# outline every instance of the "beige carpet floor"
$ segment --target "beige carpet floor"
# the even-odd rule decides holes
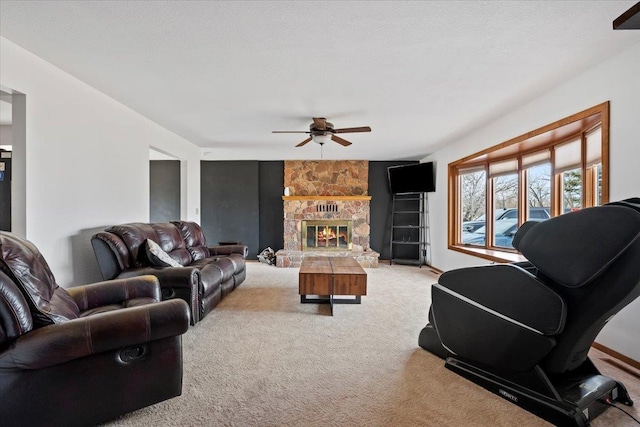
[[[222,301],[210,315],[183,336],[184,360],[184,383],[182,396],[131,413],[109,424],[115,426],[502,426],[534,427],[550,425],[542,420],[446,369],[443,361],[417,346],[418,334],[427,322],[427,311],[430,304],[430,286],[437,278],[428,268],[381,264],[379,269],[368,269],[368,293],[359,305],[338,305],[332,318],[327,305],[301,304],[297,290],[298,270],[278,268],[250,261],[246,282]],[[616,374],[632,391],[634,399],[640,405],[640,385],[637,378],[602,362],[599,354],[593,360],[608,375]],[[610,408],[591,424],[595,427],[636,425],[620,411]],[[626,408],[638,417],[639,413],[636,407]]]

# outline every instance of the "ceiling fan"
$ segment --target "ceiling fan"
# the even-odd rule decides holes
[[[311,136],[295,146],[300,147],[313,140],[315,142],[322,145],[331,140],[346,147],[352,144],[352,143],[336,135],[336,134],[362,132],[370,132],[371,130],[370,126],[335,129],[333,124],[327,121],[326,118],[322,118],[314,117],[313,120],[309,127],[309,131],[272,131],[272,133],[305,133]]]

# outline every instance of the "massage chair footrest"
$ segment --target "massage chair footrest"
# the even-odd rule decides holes
[[[627,405],[633,404],[624,386],[617,382],[596,372],[587,374],[581,378],[574,376],[559,383],[552,384],[542,370],[538,368],[526,373],[514,373],[517,377],[528,376],[531,383],[538,391],[520,385],[489,371],[457,359],[453,357],[448,357],[444,366],[475,383],[557,426],[564,427],[584,427],[589,425],[590,421],[602,413],[608,406],[603,400],[619,401]],[[544,393],[545,386],[549,387],[548,392]]]

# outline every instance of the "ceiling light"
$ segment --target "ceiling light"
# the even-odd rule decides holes
[[[321,145],[331,141],[331,133],[326,132],[328,133],[317,135],[312,135],[312,141]]]

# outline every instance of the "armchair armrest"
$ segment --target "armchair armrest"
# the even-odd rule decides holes
[[[167,301],[93,315],[43,327],[21,336],[0,356],[0,369],[6,367],[30,370],[46,368],[91,355],[123,348],[183,334],[187,331],[189,323],[189,310],[187,305],[182,299]]]
[[[74,300],[81,311],[85,311],[100,306],[112,304],[117,304],[130,299],[143,297],[152,298],[158,302],[161,300],[160,293],[160,286],[156,277],[148,275],[138,277],[99,282],[92,284],[65,289]]]
[[[244,245],[223,245],[221,246],[214,246],[208,247],[209,252],[210,256],[227,255],[227,256],[233,253],[241,254],[245,259],[248,255],[248,246]]]

